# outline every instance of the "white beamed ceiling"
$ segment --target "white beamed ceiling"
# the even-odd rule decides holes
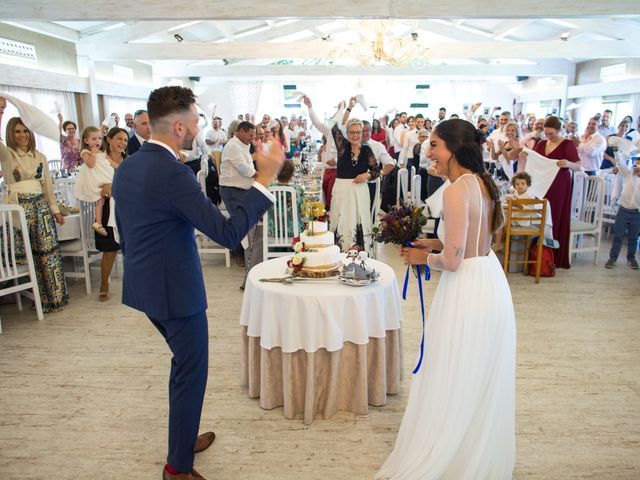
[[[217,2],[193,0],[186,4],[163,0],[141,0],[126,5],[110,0],[56,1],[4,0],[0,20],[18,27],[74,42],[79,56],[98,61],[140,61],[151,64],[156,76],[247,77],[282,75],[289,77],[328,75],[495,75],[570,75],[576,62],[593,59],[640,57],[640,0],[613,0],[601,2],[542,0],[532,4],[530,0],[474,2],[456,0],[428,2],[385,0],[338,2],[331,0],[291,0]],[[396,19],[408,40],[411,32],[418,32],[420,42],[428,48],[429,66],[403,68],[383,67],[363,69],[355,59],[337,58],[335,50],[344,45],[344,38],[357,38],[363,32],[354,21],[373,18]],[[563,34],[569,34],[566,42],[560,39]],[[176,33],[184,40],[176,41]]]

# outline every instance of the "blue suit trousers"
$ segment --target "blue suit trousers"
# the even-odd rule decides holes
[[[193,448],[197,439],[208,373],[208,324],[205,311],[192,316],[159,320],[149,318],[164,337],[173,355],[171,362],[169,385],[169,429],[167,461],[175,470],[186,473],[191,472],[193,468],[194,456]]]

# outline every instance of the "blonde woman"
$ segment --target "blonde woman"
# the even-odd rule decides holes
[[[13,117],[7,123],[5,139],[6,145],[0,142],[0,167],[3,172],[8,192],[8,202],[22,206],[25,212],[29,234],[29,239],[17,239],[16,252],[18,257],[25,257],[23,241],[30,241],[42,306],[44,312],[60,311],[68,302],[68,293],[63,271],[55,224],[64,224],[64,217],[60,214],[53,188],[46,157],[36,150],[35,137],[19,117]]]
[[[514,162],[518,162],[519,155],[522,150],[520,143],[520,131],[518,125],[512,122],[506,125],[505,130],[506,141],[497,140],[497,146],[493,140],[487,140],[486,144],[490,152],[492,160],[500,164],[509,178],[513,177],[514,169]],[[521,165],[517,164],[517,171],[524,171],[524,161]]]

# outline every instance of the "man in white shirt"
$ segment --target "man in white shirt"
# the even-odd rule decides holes
[[[607,147],[607,141],[597,130],[597,120],[592,117],[589,121],[584,134],[579,137],[577,150],[580,158],[580,164],[588,175],[595,175],[603,160],[603,155]]]
[[[520,142],[522,146],[533,150],[538,142],[545,139],[544,130],[544,126],[545,118],[539,118],[534,121],[533,131],[525,135]]]
[[[623,240],[626,232],[627,238],[627,258],[628,266],[633,269],[638,270],[639,266],[635,257],[638,246],[638,236],[640,233],[640,159],[637,158],[631,170],[622,162],[618,162],[614,170],[621,176],[623,181],[622,192],[618,201],[619,208],[616,217],[614,225],[614,237],[610,252],[609,259],[605,265],[605,268],[610,269],[614,267],[621,249]]]
[[[384,179],[385,175],[389,174],[396,167],[396,161],[391,157],[383,144],[371,138],[371,123],[363,119],[362,142],[368,144],[373,152],[375,158],[379,165],[382,165],[380,176],[381,178],[381,183]],[[375,191],[376,179],[368,183],[370,192],[371,204],[373,204],[375,197]]]
[[[612,110],[605,110],[602,115],[600,121],[601,122],[598,128],[598,132],[606,139],[611,135],[616,135],[616,129],[610,124],[612,116]]]
[[[510,112],[505,111],[500,114],[498,122],[498,127],[489,135],[488,140],[490,140],[496,145],[498,145],[499,141],[505,142],[507,141],[506,132],[506,126],[510,121]]]
[[[393,135],[391,138],[391,144],[394,150],[395,157],[397,160],[399,156],[402,149],[405,131],[408,129],[407,122],[407,112],[401,112],[399,117],[399,121],[400,121],[393,131]]]
[[[256,173],[250,151],[250,146],[255,137],[256,131],[255,126],[249,122],[243,121],[238,126],[233,137],[227,142],[222,154],[220,169],[220,176],[219,180],[221,197],[228,211],[231,212],[242,205],[241,203],[245,197],[242,191],[250,189],[254,183],[254,177]]]
[[[123,128],[128,132],[129,136],[131,136],[134,129],[134,119],[133,114],[129,113],[126,113],[124,117],[125,121],[125,125]]]

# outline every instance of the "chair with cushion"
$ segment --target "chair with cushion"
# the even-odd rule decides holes
[[[276,199],[273,206],[264,214],[263,221],[263,262],[274,257],[291,255],[291,245],[294,237],[300,236],[300,222],[298,213],[298,195],[295,188],[288,186],[271,186],[269,189]],[[269,232],[269,225],[272,225],[273,231]],[[291,232],[288,230],[291,225]]]
[[[43,320],[43,314],[29,237],[24,210],[20,205],[4,204],[0,206],[0,296],[14,294],[18,310],[22,311],[21,294],[34,301],[37,316],[38,320]],[[24,245],[26,264],[19,264],[16,258],[15,242],[16,238],[16,230],[20,232]],[[2,333],[2,326],[0,320],[0,333]]]
[[[547,199],[519,199],[507,198],[507,213],[505,221],[504,268],[505,275],[509,272],[509,264],[524,264],[524,273],[528,273],[528,266],[535,263],[535,283],[539,283],[542,260],[542,252],[546,217],[547,213]],[[538,237],[536,261],[529,260],[529,253],[532,237]],[[522,249],[512,250],[514,244],[522,244]],[[510,257],[515,254],[521,255],[521,260],[515,260]]]
[[[601,240],[604,198],[605,194],[605,181],[601,178],[597,176],[589,176],[584,181],[582,201],[578,209],[578,217],[571,219],[570,235],[569,240],[569,262],[576,253],[594,251],[594,265],[597,264]],[[586,240],[591,240],[591,245],[583,245]]]

